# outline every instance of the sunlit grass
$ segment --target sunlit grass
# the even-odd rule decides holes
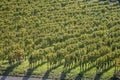
[[[28,76],[28,75],[26,75],[27,69],[29,69],[29,65],[28,61],[25,61],[23,62],[19,65],[15,67],[12,71],[12,72],[9,73],[9,75],[19,76]],[[41,78],[45,76],[48,69],[51,69],[50,68],[47,67],[47,65],[49,64],[45,63],[44,64],[36,66],[30,74],[32,75],[30,75],[29,76],[34,77],[40,77]],[[61,65],[59,66],[54,69],[53,70],[52,68],[48,74],[47,78],[61,78],[61,77],[63,70],[63,65]],[[72,69],[68,72],[66,73],[66,77],[64,78],[69,79],[74,79],[80,74],[81,74],[79,66],[76,67]],[[93,67],[89,69],[84,71],[83,73],[82,71],[83,75],[82,77],[85,78],[83,77],[87,78],[85,77],[89,78],[94,79],[96,74],[96,69],[97,68]],[[110,79],[113,75],[114,71],[114,67],[110,69],[102,74],[100,78],[105,79]],[[9,65],[8,64],[5,64],[1,66],[7,68]],[[2,74],[2,73],[0,70],[0,74]]]
[[[113,76],[115,68],[114,67],[110,69],[104,73],[103,74],[101,77],[101,78],[109,80],[107,79],[109,79]]]

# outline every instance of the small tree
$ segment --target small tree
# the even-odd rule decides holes
[[[21,62],[23,59],[24,54],[23,56],[24,52],[24,50],[20,49],[19,49],[15,51],[15,56],[16,54],[17,60],[16,59],[17,63],[21,63]]]
[[[0,60],[3,60],[3,54],[1,50],[0,53]]]
[[[29,67],[32,68],[32,60],[33,58],[31,54],[28,60],[29,62]]]
[[[9,52],[8,55],[8,60],[10,65],[13,65],[15,61],[15,57],[13,52]]]

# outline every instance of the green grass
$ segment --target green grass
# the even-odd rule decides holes
[[[107,80],[111,78],[112,75],[113,77],[114,69],[116,68],[112,68],[110,69],[104,73],[103,74],[101,77],[101,78],[106,79],[107,79]]]
[[[36,77],[40,77],[41,78],[45,76],[48,69],[47,68],[47,63],[44,64],[40,66],[37,66],[32,72],[27,75],[26,75],[25,71],[30,68],[29,67],[28,61],[24,61],[26,62],[23,62],[12,70],[12,72],[11,72],[7,75],[22,76],[27,76]],[[53,69],[47,74],[47,78],[60,78],[62,74],[63,70],[63,65],[58,66],[57,68]],[[80,71],[79,67],[79,66],[72,69],[68,72],[67,71],[65,79],[75,79],[78,75],[79,73],[80,75]],[[90,69],[83,72],[83,76],[81,77],[85,78],[83,77],[87,78],[85,77],[89,78],[94,79],[96,74],[96,69],[97,68],[94,67],[90,68]],[[114,67],[111,68],[107,71],[102,74],[100,78],[104,79],[108,79],[112,77],[114,72]],[[2,67],[6,67],[7,68],[8,67],[7,63],[6,65],[2,65]],[[1,70],[0,73],[1,74],[2,74]]]

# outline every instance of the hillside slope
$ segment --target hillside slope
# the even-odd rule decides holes
[[[68,79],[70,78],[79,79],[82,77],[86,77],[95,78],[96,74],[101,74],[99,78],[107,79],[111,77],[114,73],[115,67],[119,67],[119,64],[116,63],[120,61],[120,7],[118,1],[113,2],[110,3],[106,1],[100,1],[102,2],[97,1],[67,0],[0,0],[0,66],[8,71],[10,67],[10,71],[7,75],[18,75],[23,75],[36,77],[53,78],[59,78]],[[7,74],[1,70],[0,73],[3,74]],[[25,70],[32,68],[28,72]],[[23,72],[26,71],[26,74]]]

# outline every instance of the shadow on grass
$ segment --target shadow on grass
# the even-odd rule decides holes
[[[100,80],[101,76],[106,72],[110,70],[110,69],[114,67],[115,66],[110,66],[110,67],[103,71],[98,74],[96,72],[96,75],[94,79],[95,80]]]
[[[87,69],[86,69],[78,74],[75,78],[75,80],[81,80],[83,78],[83,74],[90,70],[91,69],[95,67],[95,65],[92,66]]]
[[[40,66],[41,66],[46,63],[44,62],[36,66],[32,69],[28,69],[26,73],[25,74],[25,75],[22,80],[28,80],[32,74],[34,70]]]
[[[63,63],[62,63],[60,64],[59,64],[47,70],[42,79],[42,80],[46,80],[48,77],[51,71],[61,66],[62,66]]]
[[[68,73],[73,69],[74,69],[80,65],[77,65],[69,69],[65,72],[65,71],[62,72],[60,78],[61,80],[65,80],[66,76],[67,72]]]
[[[17,63],[13,65],[8,67],[2,74],[3,76],[0,80],[5,80],[9,74],[11,72],[15,69],[14,68],[21,64],[20,62],[19,64]]]

